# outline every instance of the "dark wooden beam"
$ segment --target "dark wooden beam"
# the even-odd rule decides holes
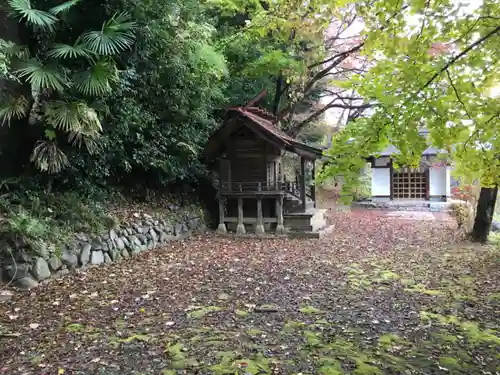
[[[300,186],[300,196],[302,207],[302,211],[305,212],[306,206],[306,194],[305,173],[305,158],[301,156],[300,159],[300,182],[299,180]]]
[[[425,172],[425,176],[426,192],[426,200],[430,200],[430,172],[429,168],[426,168]]]
[[[394,183],[393,179],[394,175],[394,171],[392,159],[391,159],[389,163],[390,169],[390,200],[393,200],[394,198]]]
[[[300,156],[306,157],[307,158],[313,160],[320,158],[322,156],[319,156],[317,152],[314,151],[314,149],[306,149],[306,148],[295,145],[294,145],[290,148],[288,148],[290,151]]]
[[[315,179],[315,173],[316,175],[315,166],[315,162],[313,159],[312,164],[312,179],[313,183],[311,187],[311,197],[314,203],[314,207],[316,208],[316,198]]]
[[[281,190],[269,191],[260,191],[262,192],[254,191],[244,191],[234,190],[230,191],[224,190],[221,193],[222,196],[229,197],[236,197],[253,198],[260,197],[258,196],[269,198],[273,197],[277,197],[284,194],[285,193]]]
[[[263,89],[260,93],[248,102],[244,107],[244,108],[248,108],[256,105],[265,97],[267,93],[267,89]]]
[[[243,199],[244,198],[240,197],[238,199],[238,218],[236,232],[238,235],[245,234],[245,228],[243,220],[244,220],[243,211]]]
[[[276,210],[277,222],[276,233],[279,234],[285,234],[284,222],[283,213],[283,196],[281,196],[276,199]]]
[[[232,188],[231,167],[232,169],[231,160],[232,159],[228,159],[227,166],[228,164],[228,169],[227,173],[228,175],[228,182],[229,190],[233,189]]]
[[[227,233],[227,229],[225,223],[225,199],[223,196],[219,195],[218,202],[219,200],[219,222],[217,231],[219,234],[223,234]]]

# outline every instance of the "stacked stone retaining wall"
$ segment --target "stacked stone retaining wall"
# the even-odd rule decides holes
[[[205,227],[203,215],[184,212],[171,217],[154,217],[148,214],[134,214],[134,218],[129,222],[99,235],[82,233],[76,234],[74,242],[60,247],[50,246],[45,247],[36,254],[24,255],[19,259],[5,257],[2,262],[1,273],[4,279],[12,286],[24,289],[30,289],[36,286],[41,282],[62,276],[76,269],[86,267],[117,262],[124,258],[132,257],[145,251],[160,247],[168,242],[184,238],[193,233],[203,231]]]

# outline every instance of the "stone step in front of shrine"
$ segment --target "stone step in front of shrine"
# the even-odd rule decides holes
[[[461,203],[463,202],[454,200],[444,202],[422,201],[402,201],[394,200],[392,201],[365,201],[352,203],[354,207],[359,208],[379,210],[390,211],[411,211],[434,212],[451,212],[454,204]]]

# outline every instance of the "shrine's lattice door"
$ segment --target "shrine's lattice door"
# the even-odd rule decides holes
[[[407,168],[403,168],[399,170],[395,170],[392,177],[392,193],[394,199],[427,199],[428,183],[428,176],[424,168],[415,169]]]

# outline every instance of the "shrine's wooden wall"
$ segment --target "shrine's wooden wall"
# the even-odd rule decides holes
[[[281,151],[264,139],[260,138],[248,128],[244,127],[229,137],[226,146],[225,160],[221,160],[221,176],[223,181],[235,183],[264,182],[275,181],[279,179],[277,175],[279,172],[278,163]]]

